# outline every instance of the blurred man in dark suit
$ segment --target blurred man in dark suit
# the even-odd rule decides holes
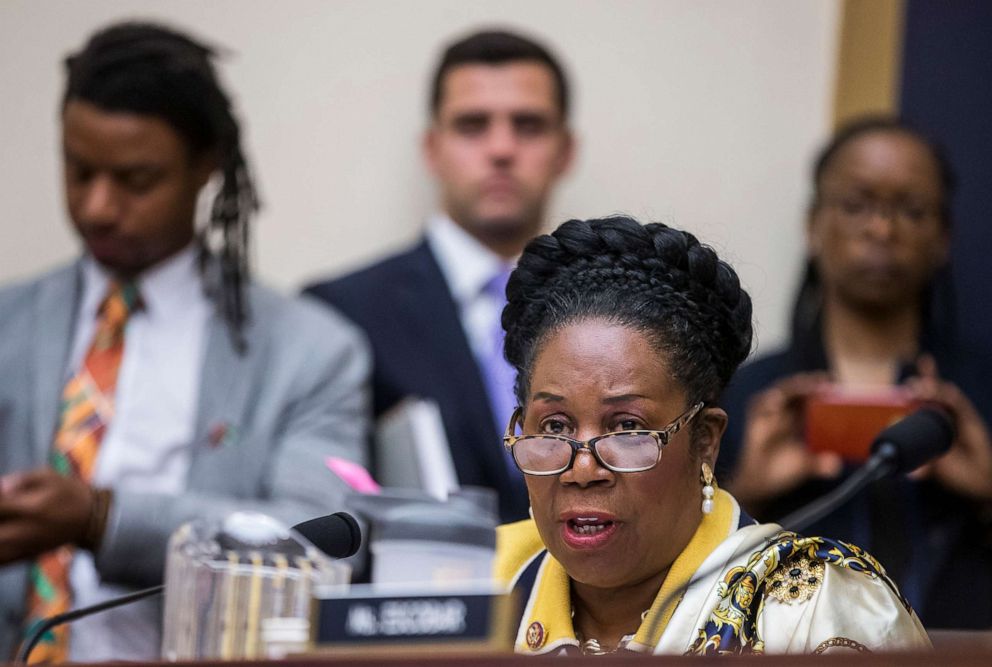
[[[460,484],[494,487],[499,493],[502,520],[526,517],[527,497],[518,473],[500,445],[500,436],[515,406],[512,396],[513,374],[502,355],[502,332],[499,321],[508,274],[527,241],[539,232],[554,186],[572,163],[573,141],[568,125],[569,90],[562,67],[545,47],[527,38],[507,32],[480,32],[449,45],[435,73],[430,99],[430,124],[423,141],[425,163],[438,182],[440,211],[429,219],[424,238],[410,249],[345,277],[311,286],[306,291],[337,307],[365,330],[373,345],[374,409],[377,417],[408,395],[434,399],[440,408]]]

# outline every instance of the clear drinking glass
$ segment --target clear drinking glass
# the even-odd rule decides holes
[[[162,653],[163,660],[234,659],[265,658],[286,652],[287,628],[293,628],[290,646],[307,649],[309,645],[311,614],[311,594],[315,586],[349,585],[351,570],[346,563],[326,556],[299,534],[266,515],[239,511],[221,522],[194,521],[179,527],[170,540],[166,564],[164,621]]]

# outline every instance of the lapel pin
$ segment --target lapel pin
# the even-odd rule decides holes
[[[526,640],[528,647],[532,650],[536,650],[540,648],[544,645],[546,638],[545,630],[542,624],[538,621],[534,621],[529,626],[526,633]]]
[[[236,435],[236,430],[229,424],[225,422],[219,422],[211,426],[208,432],[208,443],[211,448],[215,448],[225,446],[232,443]]]

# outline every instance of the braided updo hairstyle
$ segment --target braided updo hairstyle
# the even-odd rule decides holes
[[[603,319],[642,332],[659,351],[663,351],[675,380],[685,389],[689,403],[716,400],[740,363],[748,356],[752,342],[751,301],[733,269],[692,235],[657,222],[643,225],[628,217],[619,216],[583,221],[570,219],[549,235],[540,236],[528,243],[507,286],[507,303],[501,318],[506,333],[505,356],[517,371],[516,396],[524,406],[534,361],[547,337],[568,324],[588,318]]]

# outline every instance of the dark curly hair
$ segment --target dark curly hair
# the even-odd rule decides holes
[[[506,358],[517,370],[516,395],[522,405],[528,393],[533,363],[548,335],[575,321],[588,318],[601,318],[643,332],[657,349],[664,352],[675,379],[685,388],[689,402],[716,400],[740,363],[749,355],[752,340],[752,303],[733,269],[692,235],[657,222],[643,225],[627,216],[588,220],[569,220],[549,235],[538,236],[527,245],[507,285],[507,303],[502,315]]]
[[[223,180],[212,204],[209,226],[204,235],[205,246],[219,253],[222,276],[219,303],[237,349],[242,352],[246,345],[242,328],[249,315],[246,292],[249,279],[249,222],[259,205],[255,184],[241,146],[241,131],[229,97],[220,85],[213,64],[215,50],[171,28],[151,23],[125,22],[105,27],[94,34],[80,51],[65,58],[67,79],[62,108],[74,100],[86,101],[106,111],[155,116],[165,121],[184,139],[191,154],[198,156],[210,151],[216,151]]]

